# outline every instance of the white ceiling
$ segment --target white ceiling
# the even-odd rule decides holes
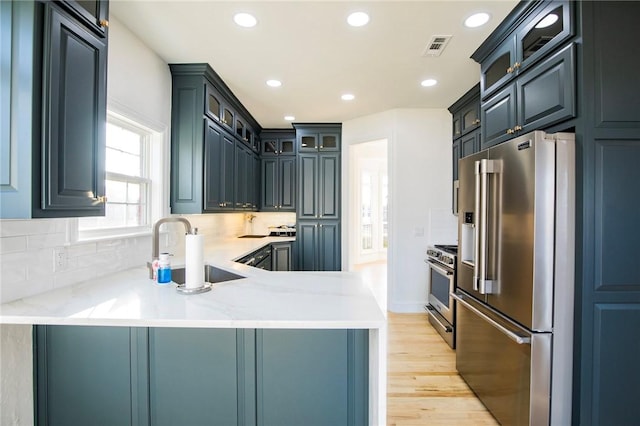
[[[469,57],[516,4],[516,0],[482,1],[260,1],[136,1],[110,1],[110,12],[168,63],[208,62],[263,127],[289,127],[284,115],[295,115],[295,122],[339,122],[395,108],[446,108],[479,81],[479,65]],[[432,35],[453,35],[441,57],[422,57],[423,52]],[[464,18],[477,11],[490,12],[491,20],[482,28],[470,29],[463,26]],[[236,26],[231,18],[238,11],[249,12],[258,18],[258,26],[249,29]],[[352,11],[366,11],[371,19],[367,27],[353,28],[346,24],[346,16]],[[435,87],[421,87],[420,82],[428,77],[439,81]],[[266,79],[278,79],[284,83],[280,88],[267,87]],[[347,102],[340,99],[341,93],[354,93],[355,100]]]

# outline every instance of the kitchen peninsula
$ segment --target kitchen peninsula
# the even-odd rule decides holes
[[[383,424],[385,417],[386,332],[385,318],[372,293],[356,274],[344,272],[269,272],[250,267],[231,261],[261,247],[287,238],[269,237],[260,239],[227,239],[208,244],[205,250],[205,262],[245,278],[214,284],[211,292],[195,295],[180,295],[173,285],[161,286],[148,279],[148,271],[144,266],[9,303],[0,306],[0,324],[34,325],[36,400],[36,419],[82,422],[97,412],[106,423],[131,424],[201,424],[203,419],[212,424],[285,424],[295,420],[307,424]]]

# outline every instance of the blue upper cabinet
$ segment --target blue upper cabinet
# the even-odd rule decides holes
[[[89,6],[87,2],[2,2],[2,107],[0,111],[4,131],[0,145],[0,163],[2,167],[0,186],[0,212],[2,218],[96,216],[104,215],[105,202],[104,173],[106,127],[106,88],[108,3],[99,1]],[[87,9],[96,13],[96,19],[89,23]]]
[[[172,82],[172,121],[170,198],[171,212],[181,214],[196,214],[208,212],[236,211],[241,210],[254,211],[258,209],[258,161],[259,139],[256,135],[260,126],[208,64],[171,64]],[[203,116],[205,124],[203,129]]]
[[[482,124],[482,140],[479,148],[484,149],[533,130],[544,130],[576,116],[576,48],[570,40],[575,34],[574,2],[551,1],[536,3],[521,2],[501,25],[501,33],[496,42],[484,43],[472,56],[481,66],[481,95],[482,101],[480,117]]]
[[[63,0],[62,3],[87,27],[99,35],[103,36],[107,33],[109,24],[108,17],[108,1],[100,0]]]
[[[547,1],[527,10],[524,14],[521,9],[527,5],[523,1],[505,20],[502,25],[507,26],[511,25],[515,28],[498,46],[492,45],[489,49],[479,48],[473,56],[481,65],[481,77],[480,82],[482,98],[485,99],[528,68],[555,50],[575,34],[573,15],[573,3],[566,1]]]

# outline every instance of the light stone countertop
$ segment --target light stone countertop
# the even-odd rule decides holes
[[[283,272],[265,271],[237,263],[233,261],[267,244],[295,240],[287,237],[269,237],[258,239],[244,239],[234,238],[205,243],[205,263],[242,275],[246,278],[214,284],[210,292],[193,295],[181,295],[175,289],[175,284],[159,285],[149,279],[147,267],[142,266],[0,305],[0,324],[53,324],[154,327],[261,328],[341,328],[374,329],[383,328],[386,320],[371,291],[357,273],[341,272]],[[172,259],[173,267],[181,266],[180,258]]]

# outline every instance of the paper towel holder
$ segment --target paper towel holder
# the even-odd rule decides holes
[[[186,295],[199,294],[207,292],[212,289],[212,283],[204,282],[202,286],[198,287],[191,287],[187,288],[186,283],[183,285],[178,285],[176,288],[177,292]],[[186,231],[188,235],[198,235],[198,227],[194,227]],[[204,264],[203,267],[204,269]]]

